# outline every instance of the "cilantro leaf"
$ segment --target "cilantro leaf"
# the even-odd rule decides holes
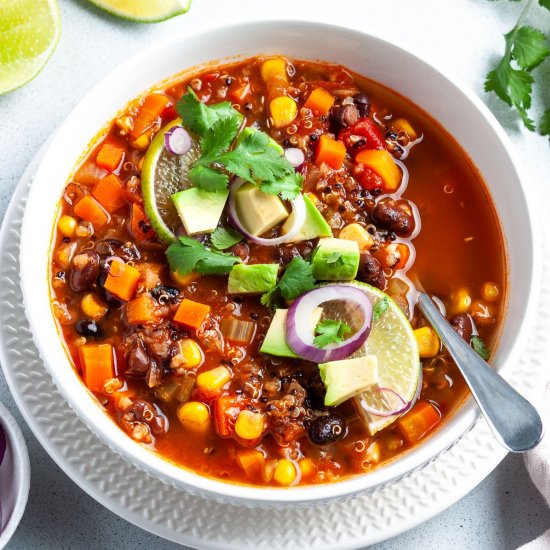
[[[486,345],[479,335],[475,335],[471,337],[470,343],[475,352],[483,359],[486,360],[489,358],[490,354],[489,350],[487,349]]]
[[[550,10],[550,0],[539,0],[539,4],[543,7],[544,7],[549,10]]]
[[[270,182],[264,182],[260,184],[260,189],[267,194],[280,195],[283,200],[290,200],[296,197],[300,193],[303,183],[303,179],[301,175],[294,171],[292,173],[286,174],[282,177]]]
[[[188,87],[188,91],[176,104],[176,111],[182,119],[185,127],[197,134],[202,135],[219,120],[229,118],[237,118],[239,122],[243,120],[243,116],[231,106],[230,102],[224,102],[209,106],[200,101],[192,89]]]
[[[197,241],[189,237],[180,237],[176,242],[169,246],[166,252],[171,271],[184,275],[194,271],[201,274],[210,275],[214,274],[219,275],[228,273],[232,268],[234,264],[240,261],[238,257],[228,254],[209,250]]]
[[[505,35],[506,43],[510,42],[511,54],[521,68],[527,70],[531,70],[543,62],[550,52],[546,43],[545,35],[539,30],[529,26],[522,26]]]
[[[218,227],[210,237],[211,242],[214,247],[219,250],[223,250],[231,247],[243,240],[243,236],[237,232],[230,228]]]
[[[228,175],[206,166],[199,165],[192,168],[189,173],[190,178],[194,185],[206,191],[215,192],[221,192],[226,190],[229,179]]]
[[[389,307],[389,303],[388,298],[385,296],[375,304],[373,308],[373,321],[377,321],[385,312]]]
[[[542,135],[550,135],[550,108],[544,112],[539,125],[539,133]]]
[[[347,334],[351,332],[351,327],[341,321],[327,320],[323,320],[316,326],[315,331],[316,336],[314,339],[314,345],[320,348],[324,348],[330,344],[343,342]]]
[[[200,142],[202,153],[200,163],[205,164],[215,161],[217,155],[225,151],[230,147],[238,132],[241,122],[239,118],[233,116],[217,120],[212,126],[205,131]]]
[[[261,303],[266,306],[270,307],[281,297],[287,300],[291,300],[313,289],[315,282],[312,271],[311,265],[300,257],[295,257],[288,265],[283,275],[275,287],[270,291],[261,297]]]

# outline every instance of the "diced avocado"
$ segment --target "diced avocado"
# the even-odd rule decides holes
[[[298,358],[299,356],[294,353],[286,341],[286,322],[288,309],[277,309],[273,318],[261,347],[260,352],[282,357]],[[319,307],[314,309],[311,318],[311,330],[314,331],[322,315],[322,308]]]
[[[349,281],[355,279],[358,271],[360,255],[358,243],[350,240],[334,238],[324,238],[319,240],[318,246],[315,250],[312,257],[312,268],[315,279],[319,280],[342,281]]]
[[[174,194],[171,197],[182,221],[187,235],[193,235],[203,233],[211,233],[216,229],[229,194],[229,191],[217,192],[208,192],[198,188],[190,188]]]
[[[306,209],[306,216],[305,221],[301,229],[296,236],[292,238],[289,242],[295,242],[313,239],[319,237],[332,237],[332,232],[330,227],[313,202],[308,196],[304,194],[303,197]],[[284,234],[288,233],[294,224],[294,212],[291,212],[281,229],[281,233]]]
[[[228,294],[261,294],[272,290],[276,286],[279,264],[245,264],[239,263],[234,266],[229,274],[228,285]]]
[[[241,142],[248,136],[253,134],[259,130],[253,127],[248,126],[244,128],[240,133],[237,138],[237,145]],[[269,145],[275,149],[281,156],[284,154],[284,150],[281,145],[279,145],[276,141],[269,137]]]
[[[336,406],[342,403],[348,399],[364,391],[369,387],[378,383],[378,376],[377,355],[369,355],[361,357],[350,359],[335,361],[319,364],[321,378],[326,388],[325,406]]]
[[[236,205],[237,213],[241,222],[247,231],[255,236],[259,236],[276,226],[289,215],[283,203],[279,197],[265,193],[252,183],[247,183],[240,188],[236,193]]]

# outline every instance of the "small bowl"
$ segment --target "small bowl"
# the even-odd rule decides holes
[[[75,373],[59,334],[50,305],[49,262],[54,222],[62,192],[75,164],[100,130],[131,100],[157,84],[188,68],[241,59],[260,54],[281,54],[290,57],[339,63],[400,93],[438,120],[464,149],[485,179],[501,222],[508,256],[510,292],[499,345],[492,363],[505,376],[522,352],[536,308],[540,274],[540,247],[535,223],[536,203],[529,195],[529,186],[523,184],[507,137],[497,121],[475,94],[410,51],[380,37],[353,29],[318,22],[281,20],[248,22],[180,33],[153,45],[126,62],[101,81],[77,106],[57,131],[39,167],[29,194],[22,230],[21,249],[21,280],[26,312],[39,352],[61,393],[80,417],[101,439],[133,465],[174,486],[202,496],[249,506],[271,507],[320,502],[345,497],[389,483],[426,464],[447,449],[473,425],[479,413],[471,398],[430,437],[400,458],[370,473],[327,484],[286,489],[244,486],[205,477],[171,463],[136,443],[117,426],[88,391]]]
[[[0,424],[3,428],[6,436],[7,446],[3,461],[0,467],[0,503],[2,511],[2,524],[0,528],[0,548],[4,548],[12,537],[24,513],[28,499],[30,484],[30,463],[26,444],[22,434],[15,420],[4,406],[0,402]]]

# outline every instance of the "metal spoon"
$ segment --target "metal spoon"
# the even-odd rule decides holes
[[[533,448],[541,441],[543,433],[542,420],[533,405],[524,398],[515,390],[495,371],[458,335],[426,293],[419,292],[418,306],[437,334],[457,365],[498,442],[510,452],[524,452]]]

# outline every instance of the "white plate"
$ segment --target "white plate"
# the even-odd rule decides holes
[[[39,358],[23,311],[19,279],[19,246],[20,230],[27,193],[44,146],[23,175],[7,210],[0,236],[0,358],[9,387],[22,414],[41,444],[67,475],[96,500],[121,517],[161,537],[196,548],[215,549],[286,549],[295,548],[336,549],[357,548],[387,539],[414,527],[436,515],[464,496],[486,477],[504,458],[505,452],[496,442],[482,419],[452,447],[422,469],[397,482],[351,500],[300,509],[254,510],[205,500],[170,487],[131,466],[99,440],[79,419],[61,396]],[[541,298],[527,351],[508,378],[528,398],[536,398],[544,372],[544,359],[550,355],[550,317],[541,313],[550,309],[550,265],[545,261]]]

